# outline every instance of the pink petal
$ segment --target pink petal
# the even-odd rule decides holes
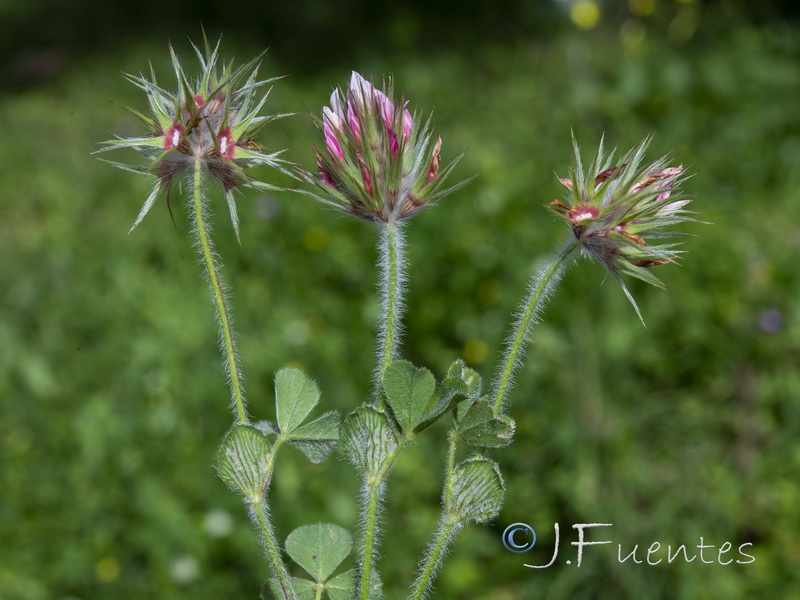
[[[335,156],[340,162],[345,162],[343,150],[334,131],[326,119],[323,126],[325,142],[328,151],[331,156]]]
[[[405,108],[402,115],[402,123],[403,135],[404,139],[408,142],[410,138],[410,134],[413,125],[411,113]]]
[[[374,90],[374,96],[382,117],[384,124],[387,129],[391,129],[394,123],[394,105],[385,93],[380,90]]]
[[[350,96],[360,109],[363,106],[366,100],[370,100],[372,98],[374,89],[371,83],[364,79],[360,74],[355,71],[352,71],[349,87],[350,91]]]
[[[335,89],[332,93],[330,97],[330,109],[332,113],[339,117],[340,120],[344,120],[344,114],[338,89]]]
[[[350,128],[356,140],[360,144],[361,142],[361,133],[359,121],[352,103],[348,101],[347,106],[347,121]]]
[[[327,107],[323,107],[323,117],[324,123],[329,125],[337,130],[342,130],[342,118],[334,111]]]
[[[389,143],[389,147],[393,158],[396,158],[399,152],[399,144],[397,135],[391,128],[387,128],[388,139]]]

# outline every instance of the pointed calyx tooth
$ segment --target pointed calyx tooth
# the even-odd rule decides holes
[[[571,179],[567,178],[558,177],[558,180],[567,190],[572,191],[573,187],[573,183]]]

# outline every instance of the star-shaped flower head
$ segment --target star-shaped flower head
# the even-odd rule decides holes
[[[411,113],[407,108],[408,102],[394,97],[391,79],[385,91],[379,89],[356,72],[352,72],[347,89],[335,89],[330,97],[330,106],[323,107],[322,118],[315,121],[324,135],[325,149],[314,148],[318,173],[316,177],[306,172],[300,172],[306,180],[314,183],[322,193],[318,199],[343,211],[363,219],[383,223],[392,223],[405,219],[464,185],[467,180],[444,189],[443,183],[461,156],[440,170],[442,141],[438,136],[434,141],[429,118],[423,121],[417,112]]]
[[[649,163],[644,163],[644,154],[651,140],[649,136],[616,162],[613,153],[605,156],[602,140],[591,164],[584,170],[578,145],[573,139],[574,157],[569,178],[558,178],[567,191],[565,201],[555,200],[547,207],[567,222],[576,240],[587,254],[602,264],[620,285],[638,313],[638,307],[622,279],[622,275],[629,275],[661,288],[665,287],[662,281],[650,271],[650,267],[673,262],[682,251],[676,250],[676,243],[650,245],[650,241],[673,237],[681,234],[666,229],[681,222],[695,221],[685,207],[692,201],[682,194],[680,187],[686,177],[684,165],[670,166],[668,156]]]
[[[275,189],[275,187],[251,178],[244,170],[255,165],[266,165],[285,170],[284,163],[278,156],[281,152],[263,153],[253,139],[257,132],[270,121],[287,115],[283,114],[259,116],[271,88],[262,93],[262,88],[278,78],[258,80],[258,70],[263,54],[235,69],[232,62],[219,66],[219,41],[212,51],[206,39],[204,53],[192,44],[200,64],[200,76],[190,82],[179,59],[171,45],[170,50],[178,91],[172,93],[159,86],[151,65],[151,75],[149,79],[142,75],[126,75],[127,79],[146,93],[149,107],[147,114],[123,106],[146,124],[150,135],[133,138],[122,138],[104,142],[106,146],[99,152],[128,147],[136,149],[147,159],[143,165],[131,165],[107,161],[120,168],[156,177],[156,183],[130,230],[136,228],[161,194],[168,191],[172,182],[177,176],[191,172],[197,159],[201,160],[208,173],[222,183],[235,231],[238,239],[238,219],[233,191],[239,186],[261,189]]]

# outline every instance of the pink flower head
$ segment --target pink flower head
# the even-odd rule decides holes
[[[394,97],[391,79],[385,89],[379,89],[356,72],[352,72],[345,89],[336,89],[331,95],[329,105],[323,108],[322,118],[317,120],[325,143],[323,149],[315,149],[317,175],[305,174],[306,180],[314,183],[324,192],[322,200],[361,218],[384,223],[394,222],[412,215],[451,191],[441,185],[453,165],[440,172],[442,139],[434,138],[427,122],[416,131],[414,119],[406,101]]]

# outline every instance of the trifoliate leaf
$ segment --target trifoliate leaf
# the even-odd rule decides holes
[[[237,425],[231,430],[226,435],[218,451],[217,460],[217,472],[221,479],[227,484],[243,494],[255,503],[260,501],[263,490],[267,483],[267,464],[271,446],[269,441],[257,428],[247,425]]]
[[[319,401],[320,392],[315,382],[299,369],[290,367],[281,369],[276,373],[275,382],[277,421],[281,432],[284,436],[289,434],[300,425]]]
[[[476,371],[467,367],[462,359],[458,359],[452,363],[447,372],[447,379],[452,377],[460,379],[466,384],[468,394],[470,398],[479,398],[482,392],[482,379]]]
[[[476,402],[466,401],[458,405],[456,412],[456,432],[460,439],[470,444],[481,447],[502,447],[507,445],[512,441],[515,428],[514,420],[506,415],[499,415],[495,417],[491,406],[486,398]]]
[[[318,464],[324,461],[335,449],[339,441],[340,418],[339,414],[335,412],[329,412],[315,420],[299,427],[289,434],[289,443],[296,447],[306,455],[312,463]]]
[[[286,540],[286,550],[290,557],[318,582],[324,582],[347,556],[352,549],[353,539],[348,531],[337,525],[325,523],[301,526],[293,531]]]
[[[461,378],[449,377],[442,381],[439,386],[434,405],[428,409],[415,429],[415,434],[429,426],[438,419],[459,401],[467,397],[467,386]]]
[[[456,469],[454,475],[453,489],[449,508],[460,521],[472,520],[479,523],[484,523],[496,517],[502,507],[504,498],[504,483],[496,463],[484,458],[473,458],[463,462]]]
[[[467,367],[463,359],[456,359],[450,366],[447,372],[446,377],[455,377],[460,378],[462,370]]]
[[[296,595],[297,600],[316,600],[317,584],[311,581],[304,579],[295,577],[291,577],[291,583]],[[284,600],[285,597],[276,578],[270,578],[262,588],[260,596],[261,600]]]
[[[356,570],[350,570],[336,576],[326,582],[325,587],[330,600],[352,600],[355,586],[356,574]]]
[[[436,389],[436,380],[428,370],[423,368],[417,369],[410,363],[406,361],[395,361],[386,368],[383,378],[383,386],[388,398],[388,402],[401,429],[406,436],[411,436],[414,428],[421,420],[429,406]]]
[[[354,595],[356,576],[356,570],[349,570],[329,580],[324,586],[330,600],[351,600]],[[373,571],[369,593],[369,600],[382,600],[383,596],[382,591],[382,583],[378,574]]]

